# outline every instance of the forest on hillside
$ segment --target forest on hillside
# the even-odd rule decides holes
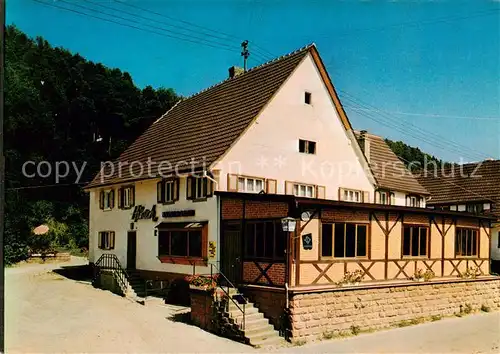
[[[419,148],[412,147],[401,141],[393,141],[388,139],[384,139],[391,149],[400,159],[404,163],[406,167],[415,172],[421,169],[423,169],[428,165],[433,163],[437,163],[437,166],[447,166],[451,164],[444,161],[434,156],[421,151]]]
[[[42,239],[31,231],[38,225],[47,224],[51,230],[43,240],[55,249],[65,248],[73,250],[88,247],[88,197],[82,188],[97,172],[101,162],[116,158],[131,143],[155,120],[175,104],[180,98],[172,88],[153,89],[149,86],[142,89],[135,86],[129,73],[89,61],[62,48],[53,47],[41,37],[31,39],[13,25],[6,28],[5,59],[5,108],[6,208],[4,247],[5,263],[10,264],[26,258],[30,249],[35,249]],[[82,178],[76,184],[77,174],[72,169],[67,177],[56,183],[54,176],[29,178],[23,175],[23,165],[28,161],[38,162],[47,161],[53,168],[58,161],[74,162],[79,167],[86,163]],[[439,160],[401,142],[387,141],[398,156],[407,161]],[[31,164],[28,170],[29,175],[35,171]]]
[[[27,257],[29,248],[38,244],[40,238],[32,235],[33,228],[41,224],[49,224],[50,230],[46,238],[54,248],[67,248],[76,249],[86,247],[88,243],[88,198],[82,188],[97,172],[101,161],[115,158],[148,126],[171,107],[180,99],[173,89],[137,88],[128,73],[89,61],[62,48],[53,47],[41,37],[31,39],[14,26],[7,26],[5,40],[5,111],[6,205],[4,248],[5,262],[9,264]],[[77,176],[73,170],[56,185],[55,176],[28,178],[22,175],[23,164],[27,161],[46,161],[54,168],[56,161],[74,162],[79,167],[87,163],[79,184],[75,184]],[[35,170],[32,164],[25,170],[31,175]],[[44,165],[43,174],[47,171],[48,165]]]

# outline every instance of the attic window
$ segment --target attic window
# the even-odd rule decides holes
[[[304,153],[311,154],[315,154],[316,152],[316,142],[299,139],[299,152]]]
[[[305,92],[304,99],[304,101],[305,103],[310,105],[311,103],[311,93],[309,92]]]

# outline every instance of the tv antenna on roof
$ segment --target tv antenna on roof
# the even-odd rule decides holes
[[[250,55],[249,51],[248,50],[248,40],[244,40],[241,44],[242,49],[241,56],[245,57],[244,58],[244,72],[248,71],[247,70],[247,60]]]

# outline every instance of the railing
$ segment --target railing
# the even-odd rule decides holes
[[[93,280],[96,280],[100,275],[103,270],[112,270],[114,275],[123,291],[126,292],[128,285],[128,280],[129,278],[127,272],[123,269],[117,256],[113,254],[106,253],[101,255],[99,259],[95,262],[95,266],[97,270]]]
[[[230,293],[230,288],[237,289],[231,282],[220,270],[214,263],[210,263],[210,267],[211,273],[210,272],[211,279],[214,279],[213,275],[218,274],[219,276],[215,278],[216,286],[221,289],[225,293],[227,297],[236,307],[242,314],[242,320],[241,329],[245,331],[245,307],[247,302],[243,295],[239,293],[235,294],[239,300],[238,302],[234,300]],[[228,301],[226,310],[229,312],[229,301]],[[225,283],[225,284],[220,283],[222,277]],[[215,267],[216,273],[213,272]],[[225,286],[227,289],[226,291]],[[242,307],[239,306],[242,305]]]

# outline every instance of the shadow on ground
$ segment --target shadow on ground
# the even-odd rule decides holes
[[[81,281],[91,281],[93,276],[92,269],[91,265],[78,265],[76,266],[62,266],[61,268],[53,270],[53,272],[72,280]]]

